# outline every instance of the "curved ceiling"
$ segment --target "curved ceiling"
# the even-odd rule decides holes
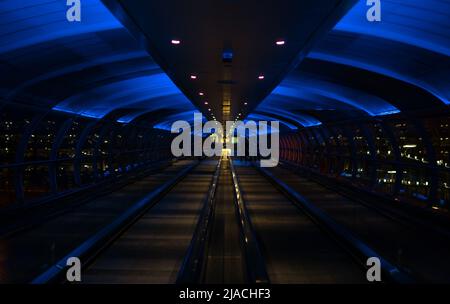
[[[123,24],[144,44],[151,55],[188,98],[207,116],[221,120],[234,120],[239,113],[247,113],[274,89],[285,76],[290,71],[304,58],[312,44],[326,34],[352,6],[357,0],[305,0],[301,1],[283,0],[254,0],[246,1],[224,0],[215,1],[205,0],[190,1],[180,0],[150,1],[130,0],[102,0]]]
[[[291,73],[281,83],[256,109],[270,112],[282,108],[288,110],[298,116],[307,113],[324,122],[329,120],[354,118],[364,116],[379,116],[426,109],[442,109],[450,104],[450,10],[450,1],[392,0],[382,0],[382,22],[369,23],[366,18],[367,6],[365,1],[359,1],[339,23],[309,53],[306,60]]]
[[[97,118],[109,118],[124,123],[144,121],[165,129],[173,121],[182,118],[189,121],[194,111],[201,110],[203,115],[221,117],[224,99],[230,98],[232,120],[238,115],[256,120],[271,119],[281,120],[283,128],[292,129],[314,126],[332,120],[415,112],[427,109],[448,109],[450,102],[450,0],[382,0],[382,23],[369,23],[366,19],[366,1],[360,1],[325,35],[324,30],[334,24],[352,2],[328,1],[281,1],[250,1],[243,4],[233,0],[219,1],[214,5],[205,0],[192,5],[185,1],[139,1],[91,0],[82,1],[82,22],[69,23],[66,19],[66,1],[32,0],[2,0],[0,6],[0,106],[12,102],[25,104]],[[114,17],[103,3],[110,8],[127,5],[137,11],[143,5],[159,9],[157,17],[129,20],[118,10]],[[224,53],[233,56],[232,63],[222,61]],[[181,40],[179,45],[170,44],[172,39]],[[330,19],[323,16],[328,11],[333,13]],[[276,40],[285,41],[284,45],[276,46]],[[155,57],[148,55],[156,47]],[[264,73],[265,79],[257,79]],[[189,79],[194,74],[198,79]]]
[[[153,123],[178,112],[193,112],[196,108],[181,92],[147,53],[99,0],[82,1],[82,22],[69,23],[66,19],[67,6],[64,1],[32,0],[9,0],[0,2],[0,64],[1,74],[0,105],[10,102],[18,102],[94,118],[112,118],[124,124],[139,119]]]

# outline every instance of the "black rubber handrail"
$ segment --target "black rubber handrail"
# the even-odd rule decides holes
[[[236,206],[238,211],[239,223],[240,228],[245,251],[245,255],[247,268],[247,273],[250,283],[265,284],[270,283],[266,268],[266,264],[253,228],[239,184],[239,180],[235,170],[232,161],[230,157],[230,166],[232,174],[233,186]]]
[[[179,182],[193,169],[199,164],[197,162],[181,170],[175,177],[157,188],[141,199],[112,222],[93,235],[66,255],[40,275],[34,278],[31,282],[33,284],[40,284],[64,282],[65,278],[65,274],[68,267],[66,264],[68,259],[72,257],[78,257],[84,267],[91,263],[100,252],[113,242],[125,231],[142,216]]]
[[[201,283],[202,273],[205,267],[208,244],[211,229],[210,229],[214,213],[215,199],[215,195],[219,180],[221,163],[222,159],[219,159],[215,172],[210,184],[208,193],[205,199],[201,213],[193,236],[178,273],[176,284]]]
[[[375,211],[382,215],[403,225],[408,225],[408,227],[423,231],[425,229],[434,235],[440,235],[444,238],[450,239],[450,225],[448,220],[448,216],[435,212],[432,208],[416,206],[412,204],[408,204],[400,203],[393,198],[388,197],[384,195],[360,188],[345,181],[332,181],[331,177],[313,171],[313,170],[301,167],[294,163],[284,161],[279,164],[295,174],[302,174],[306,173],[306,178],[346,197]],[[333,182],[338,185],[332,185]]]

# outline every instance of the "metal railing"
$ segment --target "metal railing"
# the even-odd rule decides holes
[[[210,184],[208,193],[205,200],[203,209],[202,210],[192,239],[184,258],[177,278],[176,283],[180,284],[191,283],[200,283],[202,276],[202,272],[205,267],[208,242],[210,238],[210,229],[214,213],[215,201],[215,195],[218,184],[222,159],[220,159],[216,167],[215,172]]]
[[[230,157],[230,166],[232,174],[233,186],[235,197],[235,202],[237,207],[239,223],[244,247],[247,269],[247,274],[251,283],[270,283],[266,268],[266,264],[251,223],[239,184],[239,180]]]

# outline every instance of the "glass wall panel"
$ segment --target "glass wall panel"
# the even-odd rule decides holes
[[[35,114],[25,109],[19,111],[16,109],[6,106],[0,111],[0,164],[5,165],[15,163],[16,151],[23,133],[25,129],[32,121]]]
[[[13,204],[15,200],[14,177],[14,173],[12,168],[3,168],[5,169],[0,169],[0,208]]]
[[[372,182],[371,178],[373,170],[375,165],[372,159],[369,143],[366,132],[359,126],[355,126],[353,129],[354,142],[356,158],[355,166],[356,175],[354,176],[358,179],[358,183],[364,186],[371,186]]]
[[[45,196],[49,194],[50,190],[49,175],[49,169],[48,165],[31,165],[24,168],[24,197],[26,201],[36,200]]]
[[[339,126],[333,127],[333,132],[335,135],[337,143],[336,149],[337,149],[336,159],[340,166],[336,168],[339,176],[346,178],[352,178],[352,169],[351,152],[350,141],[343,128]]]
[[[73,161],[60,161],[59,163],[58,161],[57,171],[56,176],[57,174],[57,183],[58,191],[62,192],[73,189],[75,187],[74,180],[73,175],[74,177],[74,166]]]
[[[442,168],[450,168],[450,117],[441,117],[439,118],[427,119],[423,120],[424,126],[426,129],[435,151],[436,155],[437,165]]]
[[[448,171],[441,171],[440,174],[439,182],[438,195],[438,201],[439,205],[448,209],[450,208],[450,172]]]
[[[403,177],[401,183],[401,187],[400,194],[408,198],[413,198],[421,201],[425,203],[428,199],[430,187],[430,178],[429,180],[430,173],[424,168],[416,167],[418,168],[408,168],[403,171]]]
[[[418,135],[418,131],[409,123],[399,120],[388,122],[393,131],[400,150],[402,160],[405,162],[416,163],[428,164],[427,153],[423,142],[423,138]]]
[[[93,162],[93,157],[95,148],[97,143],[100,138],[101,125],[97,124],[93,129],[88,136],[84,145],[81,151],[81,155],[80,178],[82,184],[86,184],[90,183],[94,181]]]
[[[375,189],[376,190],[382,193],[389,194],[393,194],[394,192],[395,185],[396,181],[397,171],[393,165],[387,164],[380,164],[376,171],[377,175],[377,180],[376,184]]]
[[[368,129],[372,136],[376,150],[376,155],[377,159],[381,160],[385,160],[394,161],[395,159],[394,149],[390,140],[383,127],[381,123],[375,123],[371,124],[366,125]]]
[[[45,160],[49,160],[52,147],[55,138],[61,126],[65,119],[57,116],[48,116],[42,120],[34,131],[29,139],[25,156],[25,161],[29,162],[34,161]]]
[[[78,119],[73,122],[65,135],[60,147],[58,151],[58,159],[75,158],[76,146],[80,136],[85,126],[87,125],[88,121],[83,119]]]

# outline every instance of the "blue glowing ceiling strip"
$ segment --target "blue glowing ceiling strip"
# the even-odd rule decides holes
[[[252,132],[251,130],[247,129],[245,133],[245,136],[252,137],[259,135],[263,135],[275,133],[281,133],[279,132],[281,131],[276,128],[272,128],[270,124],[268,124],[267,127],[267,131],[265,132],[260,132],[259,130],[259,126],[256,130],[256,132]],[[245,120],[243,121],[245,124],[249,122],[254,120],[243,119]],[[233,136],[237,136],[238,135],[238,131],[236,128]],[[283,124],[281,121],[280,124]],[[263,120],[265,119],[260,119]],[[258,121],[257,124],[258,126]],[[257,113],[256,115],[258,115]]]
[[[69,109],[66,109],[63,108],[59,109],[52,109],[59,112],[61,112],[68,113],[74,115],[81,116],[89,118],[99,119],[102,118],[94,114],[92,114],[88,112],[84,113],[85,112],[79,112],[73,111]]]
[[[127,38],[126,30],[121,24],[104,6],[100,0],[82,0],[81,22],[69,22],[66,18],[66,13],[69,8],[64,0],[53,1],[43,0],[2,0],[0,4],[0,53],[23,49],[43,43],[56,49],[65,46],[68,51],[77,55],[76,60],[72,60],[70,65],[62,66],[48,64],[55,68],[23,82],[7,93],[7,98],[13,98],[17,94],[34,85],[92,67],[147,57],[149,64],[136,66],[128,64],[113,70],[106,67],[102,73],[90,75],[83,81],[90,88],[98,82],[102,85],[77,94],[59,102],[53,109],[59,111],[99,119],[116,110],[123,109],[126,114],[117,120],[122,123],[128,123],[140,115],[156,110],[163,109],[183,111],[193,111],[194,107],[172,82],[151,60],[150,56],[144,50],[126,47],[122,49],[106,49],[108,41],[101,38],[103,33],[109,32],[107,38],[117,34]],[[90,44],[97,43],[87,50],[84,43],[87,39]],[[105,85],[105,76],[116,81]],[[16,57],[7,55],[11,58],[11,65],[15,64]],[[142,72],[148,71],[149,75],[143,76]],[[154,75],[152,70],[160,72]],[[130,40],[134,42],[133,38],[129,34]],[[135,77],[126,79],[127,75]]]
[[[285,121],[281,121],[273,117],[266,115],[258,113],[252,113],[247,116],[247,122],[248,120],[261,121],[266,121],[270,122],[271,121],[279,121],[281,125],[283,125],[288,128],[292,130],[296,130],[298,129],[296,126],[289,123]]]
[[[269,95],[260,106],[268,106],[275,109],[279,108],[278,104],[281,104],[285,110],[289,111],[302,110],[316,110],[320,111],[325,110],[335,110],[337,109],[345,111],[346,110],[353,110],[354,107],[335,101],[325,98],[317,99],[316,96],[310,93],[304,92],[301,97],[297,94],[292,97],[287,95],[283,95],[273,94]]]
[[[372,63],[368,60],[364,62],[360,60],[352,59],[348,57],[341,56],[334,54],[312,51],[308,56],[309,58],[341,64],[351,66],[397,79],[410,84],[414,85],[423,89],[427,91],[446,104],[450,104],[450,100],[442,95],[441,93],[437,92],[435,88],[424,82],[405,75],[397,72]]]
[[[200,113],[199,111],[195,110],[189,110],[191,111],[187,111],[180,113],[168,116],[162,121],[154,125],[154,128],[169,131],[171,131],[171,127],[174,122],[179,121],[184,121],[188,122],[192,127],[194,123],[194,114],[196,113]],[[206,118],[202,115],[202,121],[206,123]]]
[[[365,1],[359,1],[347,15],[336,25],[335,30],[350,32],[396,41],[450,56],[450,2],[439,0],[382,0],[382,21],[371,23],[367,21],[366,14],[368,7]]]
[[[256,109],[257,112],[264,112],[266,116],[267,115],[271,115],[268,113],[271,113],[281,117],[283,117],[290,120],[290,121],[294,121],[300,125],[307,127],[317,126],[322,124],[320,121],[315,118],[305,114],[296,113],[294,114],[291,112],[284,110],[283,110],[278,107],[263,104]]]
[[[161,108],[167,109],[171,109],[179,111],[193,111],[196,109],[195,108],[192,104],[180,101],[176,101],[175,103],[173,102],[169,104],[165,103],[164,104]],[[131,122],[140,116],[151,112],[155,110],[156,109],[141,109],[143,110],[138,110],[124,116],[120,117],[117,121],[117,122],[122,123],[129,123]]]
[[[312,101],[317,100],[323,101],[329,99],[347,104],[365,112],[371,116],[377,116],[398,113],[401,112],[395,107],[382,99],[359,92],[353,89],[347,88],[333,84],[320,81],[308,80],[310,81],[300,81],[292,80],[293,76],[276,88],[272,94],[302,99],[308,99]],[[268,106],[264,102],[263,106]],[[274,110],[277,107],[273,106]]]
[[[135,78],[109,84],[71,97],[61,102],[52,109],[56,110],[75,113],[81,115],[92,117],[101,118],[116,109],[127,107],[133,108],[134,107],[146,109],[158,109],[173,106],[184,103],[190,103],[187,99],[164,73],[154,74],[154,75]],[[159,103],[157,98],[171,96],[175,97],[169,101],[165,100],[164,103]]]
[[[126,61],[131,59],[144,58],[149,56],[145,51],[138,50],[138,51],[119,54],[115,54],[107,57],[95,57],[89,60],[76,64],[68,66],[64,66],[63,68],[51,71],[41,74],[37,77],[26,81],[15,88],[9,92],[8,97],[10,98],[26,88],[38,83],[44,81],[54,78],[60,77],[74,72],[90,68],[96,66],[105,65],[115,63],[122,61]],[[160,68],[155,64],[148,68],[158,69]]]
[[[253,137],[259,135],[263,135],[275,133],[280,133],[280,130],[276,128],[271,126],[270,121],[278,121],[276,120],[271,118],[263,115],[257,114],[252,114],[247,118],[253,118],[251,119],[247,119],[243,120],[244,124],[245,124],[251,121],[255,121],[258,127],[256,131],[257,132],[251,132],[248,128],[245,135],[249,137]],[[268,123],[266,132],[260,132],[259,127],[259,121],[267,121]],[[286,122],[280,122],[280,124],[285,126],[289,128],[290,127],[284,123]],[[235,136],[238,134],[237,130],[236,128],[234,135]],[[295,129],[291,129],[293,130],[297,130],[297,128]]]
[[[65,1],[27,0],[5,0],[0,2],[0,12],[1,16],[0,29],[0,35],[2,38],[0,41],[0,53],[2,53],[29,46],[61,38],[67,38],[73,36],[115,29],[124,27],[120,23],[104,6],[100,0],[82,0],[82,9],[81,22],[68,22],[66,18],[66,14],[68,7]]]

